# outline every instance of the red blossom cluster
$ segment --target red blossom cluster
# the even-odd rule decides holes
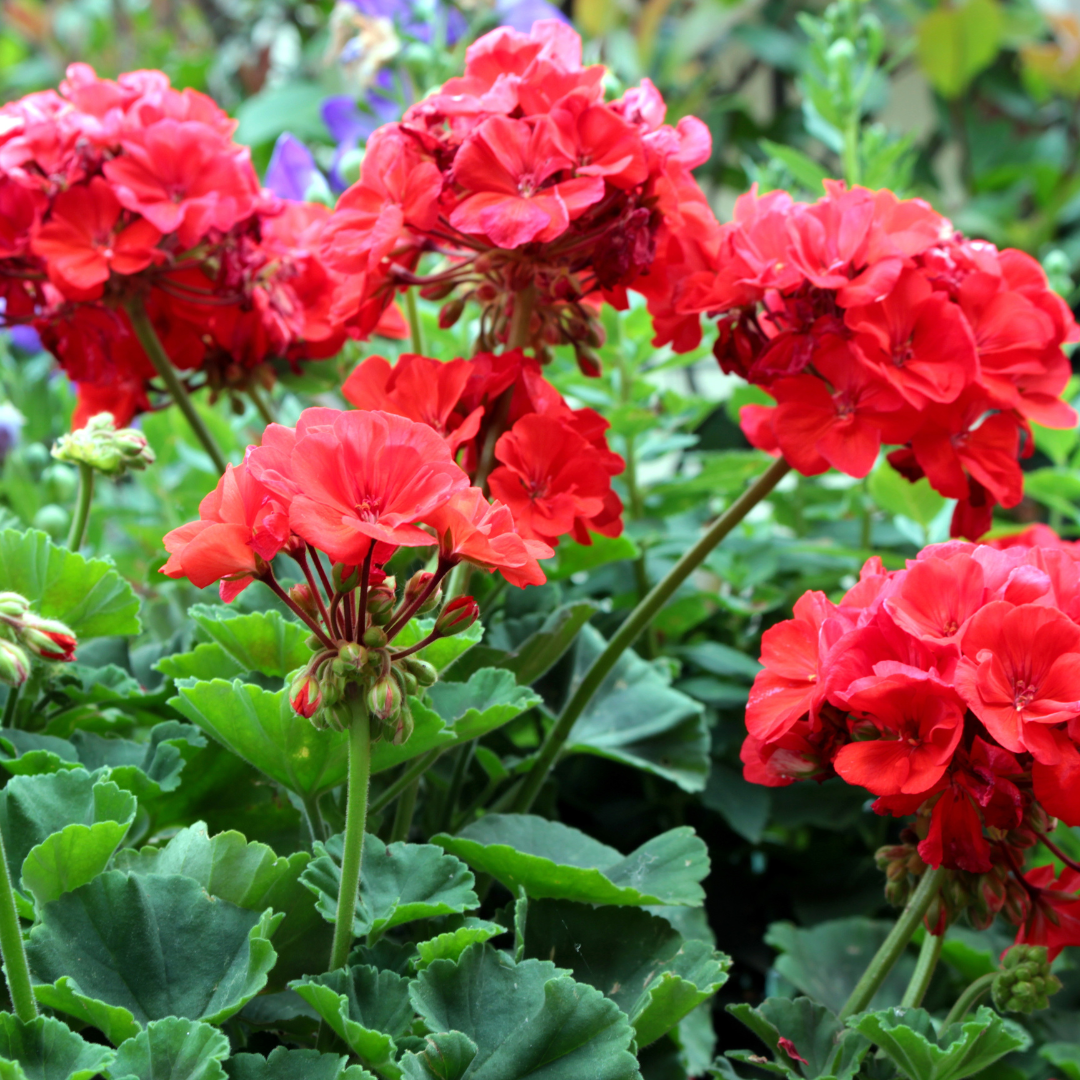
[[[1080,822],[1080,550],[1043,527],[1003,543],[978,545],[956,541],[927,547],[901,571],[886,571],[877,557],[867,561],[859,581],[836,605],[819,592],[807,592],[796,604],[793,618],[764,632],[762,664],[750,695],[742,755],[747,780],[773,787],[835,775],[878,796],[873,809],[896,816],[917,815],[912,840],[919,862],[957,871],[944,895],[953,910],[967,906],[976,925],[986,925],[1000,912],[1020,927],[1020,941],[1059,947],[1080,943],[1080,868],[1068,863],[1060,882],[1047,865],[1025,873],[1023,850],[1041,842],[1060,854],[1046,835],[1056,818],[1072,826]],[[905,859],[902,849],[889,849],[889,859]]]
[[[75,425],[106,409],[123,425],[138,411],[148,409],[155,369],[137,336],[128,310],[133,303],[145,309],[172,363],[183,372],[201,371],[211,387],[244,386],[266,359],[279,356],[294,362],[333,355],[345,336],[330,314],[338,280],[317,255],[329,210],[316,204],[290,203],[261,189],[247,149],[231,141],[235,123],[210,98],[192,90],[175,90],[160,71],[135,71],[111,80],[98,78],[89,65],[73,64],[58,92],[44,90],[0,107],[0,324],[30,323],[80,389]]]
[[[329,264],[351,278],[338,310],[356,336],[366,336],[401,285],[423,284],[423,296],[449,300],[442,310],[442,324],[452,325],[470,298],[483,308],[482,342],[543,347],[565,343],[575,346],[584,371],[598,371],[591,349],[602,336],[594,311],[602,299],[625,307],[627,288],[644,294],[657,315],[674,310],[666,264],[684,236],[716,221],[690,172],[710,155],[710,135],[700,120],[685,117],[674,127],[664,124],[665,103],[649,81],[615,101],[604,101],[603,66],[583,67],[581,37],[561,21],[535,22],[529,35],[504,27],[485,36],[468,48],[464,73],[410,108],[401,121],[380,127],[368,142],[360,180],[343,195],[324,235],[322,253]],[[445,257],[446,269],[421,278],[415,272],[425,251]]]
[[[1016,506],[1023,494],[1019,457],[1032,453],[1030,421],[1059,429],[1077,424],[1076,413],[1059,399],[1071,372],[1061,344],[1080,339],[1070,308],[1050,289],[1039,263],[1022,252],[964,238],[924,202],[826,181],[826,196],[811,205],[794,201],[786,192],[749,193],[738,199],[733,221],[702,238],[680,270],[678,310],[720,314],[715,353],[724,371],[738,374],[768,392],[776,406],[748,405],[740,412],[743,429],[754,446],[782,455],[801,473],[812,476],[833,467],[856,478],[868,475],[883,444],[899,446],[887,460],[911,482],[925,476],[938,492],[958,501],[951,534],[976,539],[990,528],[993,505]]]
[[[625,468],[623,459],[608,448],[605,433],[610,424],[591,408],[571,409],[556,389],[543,378],[539,362],[516,348],[499,355],[484,353],[447,363],[413,354],[404,354],[393,368],[383,357],[369,357],[357,367],[342,386],[345,398],[360,409],[381,410],[428,424],[444,438],[475,485],[485,487],[512,515],[518,534],[553,546],[566,534],[583,544],[591,544],[590,531],[612,537],[622,533],[622,502],[611,486],[611,479]]]

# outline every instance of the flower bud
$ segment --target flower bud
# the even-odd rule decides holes
[[[473,625],[479,617],[479,607],[473,596],[462,596],[449,601],[443,608],[436,619],[433,633],[438,636],[452,636],[463,632]]]
[[[438,674],[433,665],[414,656],[409,656],[403,661],[407,670],[413,677],[420,687],[428,687],[434,684],[438,678]]]
[[[1002,969],[994,979],[991,988],[995,1007],[1000,1011],[1028,1013],[1048,1007],[1048,998],[1061,988],[1061,981],[1051,973],[1046,946],[1019,944],[1008,949],[1002,960]]]
[[[388,721],[396,717],[401,709],[404,698],[398,682],[390,674],[376,679],[368,693],[367,702],[370,713],[381,721]]]
[[[373,626],[366,629],[362,638],[364,645],[371,649],[376,649],[383,648],[387,643],[387,634],[380,626]]]
[[[311,720],[314,715],[323,705],[323,693],[318,679],[311,673],[304,671],[295,676],[290,686],[290,701],[294,711],[299,715]]]
[[[393,745],[399,746],[405,743],[411,736],[414,730],[414,720],[406,704],[401,710],[388,735]]]
[[[29,612],[24,616],[18,632],[21,642],[32,652],[47,660],[70,662],[75,659],[77,640],[66,625],[56,620],[44,619]]]
[[[287,593],[289,597],[305,614],[317,620],[320,615],[316,601],[311,589],[307,583],[299,583],[292,586]]]
[[[361,579],[361,566],[347,566],[336,562],[332,567],[331,576],[332,582],[336,590],[340,592],[348,592],[358,587]]]
[[[341,674],[349,674],[359,672],[363,669],[368,660],[368,650],[355,642],[349,642],[341,646],[335,664],[340,666]]]
[[[0,680],[14,687],[21,686],[27,679],[30,669],[30,660],[25,651],[16,644],[0,637]]]
[[[344,695],[347,680],[340,674],[333,670],[333,665],[329,665],[323,669],[320,679],[320,684],[322,689],[324,704],[333,705],[341,701]]]
[[[386,582],[369,590],[367,596],[367,612],[375,624],[384,624],[390,622],[396,603],[396,592],[394,587],[393,578],[388,578]]]
[[[130,469],[141,470],[154,462],[155,456],[145,437],[140,431],[130,428],[116,429],[112,413],[104,412],[91,417],[82,428],[62,436],[52,448],[52,456],[61,461],[89,466],[107,475],[119,477]]]
[[[465,308],[465,299],[458,297],[450,300],[442,306],[439,313],[438,322],[440,329],[448,329],[454,326],[460,318]]]
[[[429,586],[435,575],[427,571],[418,571],[409,580],[405,588],[403,603],[407,607],[411,607],[424,593]],[[434,590],[420,606],[417,610],[416,614],[423,614],[431,610],[438,604],[441,594],[441,586]]]
[[[19,594],[12,592],[0,592],[0,618],[7,619],[20,619],[29,609],[29,602]]]

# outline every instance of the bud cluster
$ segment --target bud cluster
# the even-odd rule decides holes
[[[13,686],[21,686],[30,674],[31,654],[50,661],[71,661],[75,659],[76,638],[66,625],[56,620],[46,619],[32,612],[26,598],[14,592],[0,592],[0,681]]]
[[[995,1007],[1001,1012],[1009,1011],[1027,1014],[1048,1007],[1048,998],[1062,987],[1061,981],[1051,973],[1047,947],[1042,945],[1017,944],[1008,949],[1002,958],[1002,969],[994,979],[991,989]]]
[[[116,428],[113,416],[110,412],[102,412],[90,418],[84,427],[62,436],[52,448],[52,457],[68,463],[86,465],[106,475],[119,478],[128,470],[142,470],[155,461],[155,455],[143,433],[133,428]]]
[[[441,599],[441,575],[425,571],[414,574],[402,589],[400,603],[396,579],[377,570],[370,572],[367,588],[362,589],[363,569],[335,564],[330,575],[334,591],[327,608],[310,583],[293,586],[288,595],[294,606],[321,628],[329,618],[328,632],[311,638],[317,652],[308,665],[293,676],[289,692],[293,709],[319,729],[344,730],[350,725],[354,701],[363,700],[370,718],[372,742],[385,739],[399,746],[410,737],[415,726],[408,701],[437,680],[436,668],[415,654],[437,638],[460,634],[475,622],[480,613],[473,597],[458,597],[444,604],[427,639],[395,652],[391,642],[413,617],[432,611]]]

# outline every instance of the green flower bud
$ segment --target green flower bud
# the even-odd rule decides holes
[[[332,567],[331,578],[335,589],[340,592],[350,592],[359,586],[361,578],[361,566],[347,566],[336,562]]]
[[[414,678],[420,687],[428,687],[434,684],[438,678],[438,674],[433,665],[414,656],[409,656],[403,661],[407,670]]]
[[[29,609],[29,602],[18,593],[10,592],[0,592],[0,618],[7,619],[20,619]]]
[[[116,430],[112,413],[104,412],[91,417],[84,427],[61,437],[52,449],[52,456],[59,461],[89,466],[107,475],[118,477],[130,469],[141,470],[154,462],[155,456],[144,435],[136,429],[124,428]]]
[[[369,590],[367,596],[367,612],[375,624],[385,624],[390,621],[395,607],[397,598],[392,578],[388,578],[384,583]]]
[[[354,642],[349,642],[341,646],[335,664],[335,671],[340,664],[341,673],[346,675],[360,672],[367,663],[369,654],[366,648]]]
[[[18,645],[5,639],[0,638],[0,680],[14,687],[21,686],[29,676],[30,668],[30,659],[26,652]]]
[[[376,626],[372,626],[365,631],[362,638],[364,645],[371,649],[376,649],[383,648],[387,643],[387,633],[380,627]]]
[[[1051,973],[1046,946],[1019,944],[1010,948],[1003,957],[1001,970],[992,982],[992,994],[995,1007],[1002,1012],[1009,1011],[1027,1014],[1048,1007],[1048,998],[1061,987],[1061,982]]]
[[[30,651],[46,660],[70,662],[75,659],[76,639],[69,628],[64,624],[56,620],[44,619],[27,611],[17,629],[21,641]]]
[[[388,721],[394,719],[400,713],[404,697],[397,681],[391,675],[387,675],[375,680],[368,693],[367,702],[370,713],[381,721]]]

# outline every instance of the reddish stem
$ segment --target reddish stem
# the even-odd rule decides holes
[[[440,558],[436,571],[431,580],[415,601],[408,608],[404,608],[396,614],[386,629],[388,640],[393,638],[409,621],[440,586],[442,581],[456,563],[447,562]]]
[[[1068,867],[1075,871],[1080,872],[1080,863],[1071,858],[1067,855],[1043,833],[1038,833],[1041,841],[1050,851]]]
[[[321,615],[328,628],[331,624],[322,594],[312,573],[307,558],[306,551],[302,550],[298,554],[292,555],[301,567],[319,609]]]
[[[260,579],[297,615],[299,619],[307,625],[323,644],[325,648],[337,652],[334,644],[326,635],[321,627],[289,597],[276,580],[272,571],[268,568],[266,574]]]

